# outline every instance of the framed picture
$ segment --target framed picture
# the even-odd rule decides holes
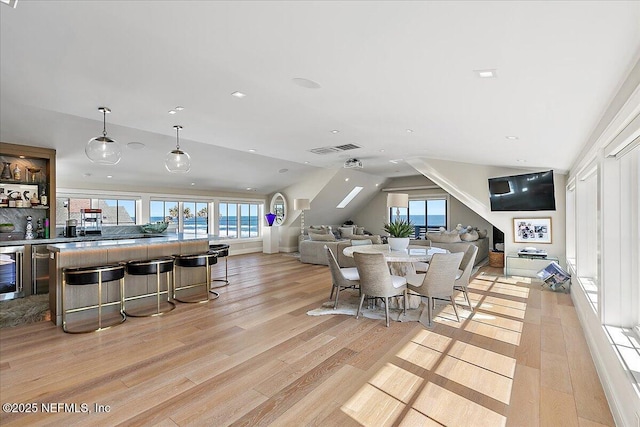
[[[543,218],[513,218],[513,227],[514,243],[552,243],[551,224],[551,217],[547,217]]]

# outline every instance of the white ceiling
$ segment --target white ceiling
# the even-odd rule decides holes
[[[111,185],[136,184],[159,187],[188,187],[193,181],[199,189],[242,191],[248,186],[265,195],[302,178],[315,167],[340,168],[348,156],[362,159],[365,172],[388,177],[416,174],[404,161],[394,165],[388,160],[427,157],[500,166],[567,170],[640,54],[640,2],[591,1],[547,2],[408,2],[360,1],[350,2],[94,1],[20,1],[15,9],[0,4],[0,141],[57,148],[59,186],[102,185],[111,174]],[[108,106],[114,112],[107,116],[107,133],[123,145],[123,160],[116,166],[98,166],[87,161],[83,147],[90,138],[102,134],[102,116],[97,107]],[[174,124],[182,124],[181,147],[192,155],[193,170],[185,175],[170,174],[163,167],[164,155],[175,146]],[[353,143],[363,148],[342,153],[316,155],[309,149]],[[479,69],[497,69],[497,79],[479,79],[472,71]],[[317,89],[303,88],[293,83],[294,78],[307,78],[322,85]],[[125,147],[131,141],[143,142],[147,148],[137,151]],[[166,113],[179,104],[186,108],[174,116]],[[235,90],[248,94],[243,100],[230,96]]]

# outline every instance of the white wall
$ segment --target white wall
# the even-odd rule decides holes
[[[531,212],[520,211],[510,212],[492,212],[490,208],[488,178],[526,173],[534,170],[527,170],[470,164],[441,160],[421,158],[415,158],[407,160],[413,167],[459,200],[485,220],[497,227],[505,233],[505,253],[515,253],[521,248],[532,245],[523,243],[514,243],[513,236],[513,218],[528,218],[551,217],[552,225],[552,244],[546,244],[536,243],[536,247],[546,250],[549,255],[557,256],[565,266],[565,195],[566,175],[554,173],[556,210]],[[546,170],[542,167],[534,171]]]
[[[358,225],[365,226],[366,230],[376,234],[386,234],[383,229],[383,225],[388,221],[388,209],[386,205],[386,200],[388,192],[396,192],[409,194],[410,198],[415,197],[438,196],[450,196],[443,189],[438,187],[429,179],[421,175],[389,179],[381,191],[361,210],[351,219]],[[486,229],[491,237],[492,225],[455,198],[449,197],[449,221],[448,228],[453,228],[458,224],[475,226],[481,229]]]

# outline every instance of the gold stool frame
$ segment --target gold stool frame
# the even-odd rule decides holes
[[[180,302],[187,303],[202,303],[210,301],[209,294],[210,292],[216,296],[212,299],[216,299],[219,297],[219,293],[211,291],[211,263],[209,262],[211,258],[216,258],[217,263],[217,255],[213,252],[206,252],[192,255],[179,255],[175,256],[174,265],[180,268],[192,268],[203,267],[202,265],[190,266],[180,266],[180,261],[198,260],[199,258],[206,257],[205,265],[206,269],[206,277],[205,282],[181,286],[176,286],[175,275],[174,278],[173,299]],[[181,299],[176,296],[177,291],[194,288],[195,287],[204,287],[205,293],[201,299],[192,301]]]
[[[171,311],[175,309],[175,303],[171,300],[173,293],[172,294],[175,278],[174,268],[175,268],[173,257],[165,257],[165,258],[137,261],[129,261],[126,265],[126,271],[128,276],[147,276],[154,273],[145,274],[133,273],[129,272],[130,267],[143,267],[155,264],[156,274],[156,292],[128,297],[126,295],[126,282],[125,289],[122,295],[123,301],[123,310],[128,317],[143,317],[158,316]],[[138,299],[147,298],[152,296],[156,296],[156,312],[151,314],[137,314],[131,311],[127,311],[126,306],[126,302]],[[161,278],[160,265],[170,261],[172,264],[172,269],[166,272],[167,284],[167,291],[160,291],[160,284]],[[167,299],[168,309],[160,310],[161,299],[162,294],[167,294]]]
[[[126,320],[122,298],[124,293],[124,265],[120,264],[116,265],[91,267],[73,267],[63,269],[62,276],[61,298],[62,300],[62,327],[64,332],[74,334],[87,333],[101,331],[122,323]],[[79,285],[68,285],[71,286],[85,286],[97,284],[98,288],[98,304],[68,309],[65,308],[65,291],[67,284],[67,275],[78,275],[91,274],[98,273],[98,281]],[[72,313],[84,311],[98,308],[98,329],[84,329],[75,331],[67,328],[67,321],[66,317],[68,313]],[[123,274],[122,278],[118,279],[120,291],[120,300],[102,304],[102,283],[103,285],[102,275],[104,272],[117,270],[122,269]],[[103,327],[102,322],[102,306],[120,305],[119,311],[121,318],[117,321]]]

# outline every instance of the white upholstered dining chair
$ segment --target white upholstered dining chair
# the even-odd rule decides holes
[[[474,309],[471,303],[468,293],[468,287],[470,278],[478,251],[478,247],[474,245],[469,245],[465,252],[460,265],[460,269],[462,270],[462,274],[454,281],[454,289],[462,292],[472,313]]]
[[[389,328],[389,297],[404,295],[404,303],[405,311],[407,306],[406,281],[405,277],[399,276],[391,275],[383,253],[366,253],[354,252],[353,255],[360,279],[360,286],[361,296],[356,318],[359,318],[364,300],[367,296],[384,299],[386,324]]]
[[[427,306],[429,322],[430,327],[432,324],[432,312],[435,299],[448,300],[452,303],[458,323],[460,320],[453,296],[454,291],[453,287],[457,277],[461,277],[462,274],[459,269],[464,254],[463,252],[442,254],[438,253],[433,255],[426,273],[422,274],[413,274],[407,275],[407,288],[423,297],[427,298]]]
[[[324,246],[332,278],[332,287],[330,296],[330,300],[333,299],[333,293],[336,293],[334,305],[334,309],[337,308],[340,291],[347,289],[359,289],[360,287],[358,271],[355,267],[341,268],[338,263],[333,253],[327,245]]]

